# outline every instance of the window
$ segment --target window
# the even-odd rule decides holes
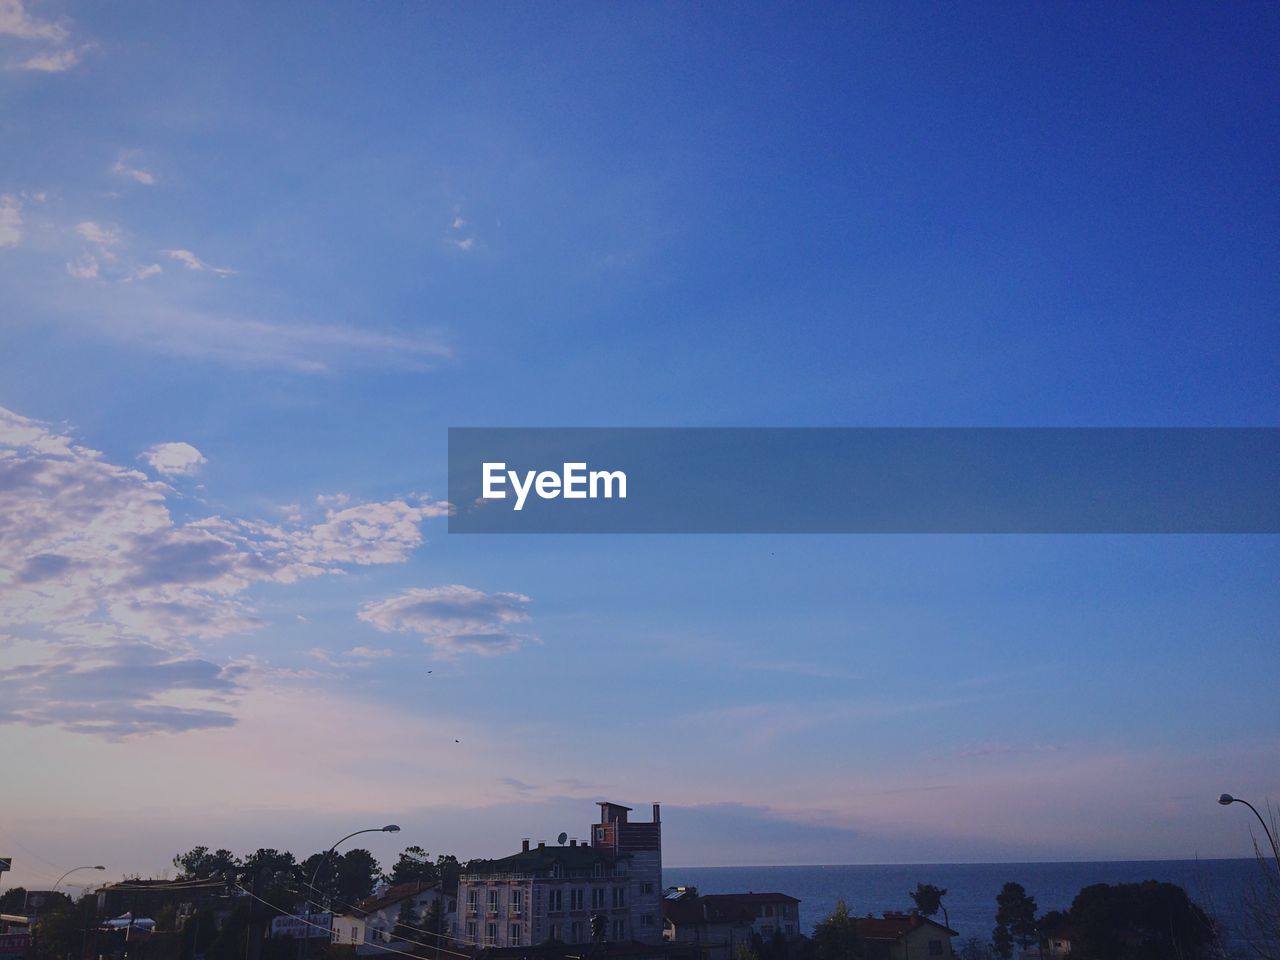
[[[510,890],[510,909],[512,913],[519,914],[522,912],[523,898],[523,891],[517,887]]]
[[[597,887],[592,889],[591,903],[592,909],[603,909],[605,905],[605,889]]]
[[[510,946],[517,946],[521,945],[521,926],[518,924],[512,924],[510,928]]]
[[[584,909],[584,890],[581,888],[575,888],[570,890],[570,910],[580,910]]]
[[[478,908],[478,889],[472,888],[467,890],[467,911],[474,914]]]
[[[641,926],[646,927],[653,927],[654,916],[651,914],[643,914],[640,919]]]
[[[574,921],[571,925],[571,942],[575,943],[579,943],[583,942],[584,924],[580,921]]]
[[[602,877],[604,874],[604,865],[600,862],[593,863],[592,874],[595,877]]]
[[[560,931],[559,924],[552,923],[549,927],[549,940],[555,941],[560,939],[559,929]]]
[[[498,889],[488,889],[487,894],[487,908],[489,913],[496,913],[498,908]]]
[[[549,875],[554,879],[559,879],[564,876],[562,863],[557,862],[553,864]]]
[[[654,885],[650,882],[641,883],[641,893],[644,895],[651,895],[654,890]]]
[[[551,912],[559,912],[563,910],[563,890],[555,889],[548,892],[548,910]]]
[[[771,924],[763,925],[761,933],[765,937],[770,937],[774,932],[774,926]]]
[[[771,904],[766,904],[764,910],[764,916],[769,917],[774,917],[774,906]]]
[[[497,934],[497,924],[492,922],[486,923],[486,944],[491,946],[496,944]]]
[[[625,937],[625,921],[622,919],[615,919],[613,922],[613,939],[616,943],[622,941]]]
[[[357,928],[353,926],[351,929],[351,943],[358,943],[358,937]]]
[[[466,925],[466,936],[468,942],[474,944],[477,938],[477,925],[475,921],[468,921]]]
[[[615,910],[626,906],[626,888],[622,887],[614,887],[612,890],[612,906]]]
[[[928,943],[928,952],[930,956],[939,956],[943,955],[943,945],[941,940],[930,940]]]

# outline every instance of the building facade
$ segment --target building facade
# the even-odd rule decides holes
[[[591,844],[573,841],[552,846],[540,842],[533,848],[526,839],[519,853],[501,859],[472,861],[464,868],[459,882],[457,939],[464,944],[492,948],[520,947],[551,942],[578,944],[594,942],[656,944],[662,943],[660,807],[654,803],[651,822],[630,822],[631,808],[602,801],[599,822],[591,825]]]

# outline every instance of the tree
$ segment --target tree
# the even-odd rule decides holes
[[[184,854],[175,855],[172,862],[179,871],[178,879],[187,880],[216,878],[230,884],[236,882],[242,868],[241,861],[228,849],[219,849],[211,853],[205,846],[198,846]]]
[[[993,933],[993,945],[999,955],[1007,960],[1012,954],[1012,948],[1015,943],[1025,949],[1036,941],[1036,905],[1034,897],[1030,897],[1019,883],[1010,882],[1005,884],[996,899],[997,904],[996,927]]]
[[[437,857],[436,864],[441,890],[446,892],[457,890],[462,868],[456,856],[442,854]]]
[[[384,878],[388,884],[393,886],[416,881],[431,883],[438,882],[439,871],[435,863],[433,863],[428,852],[419,846],[409,846],[400,854],[390,873]]]
[[[922,916],[929,917],[935,916],[940,909],[943,913],[945,925],[949,927],[949,918],[945,907],[942,903],[942,898],[946,895],[947,891],[931,884],[918,883],[915,891],[909,894],[915,904],[918,911]]]
[[[856,919],[850,916],[846,905],[843,899],[838,899],[834,911],[816,925],[813,938],[819,960],[856,960],[863,955],[862,943],[858,930]]]
[[[1170,883],[1147,881],[1143,883],[1096,884],[1083,888],[1072,903],[1069,917],[1079,936],[1078,952],[1095,960],[1144,960],[1148,958],[1179,957],[1188,960],[1209,956],[1217,945],[1217,934],[1212,923],[1202,909],[1192,902],[1181,887]]]
[[[392,939],[397,940],[415,940],[418,931],[419,921],[413,906],[413,901],[411,897],[401,902],[396,923],[392,931]]]

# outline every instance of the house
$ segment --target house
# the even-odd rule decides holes
[[[957,932],[929,918],[916,913],[889,913],[880,918],[869,917],[856,919],[857,931],[864,943],[866,960],[922,960],[933,957],[951,957],[955,956],[950,939],[959,936]]]
[[[385,947],[401,939],[434,946],[450,937],[456,918],[457,898],[440,890],[439,884],[415,881],[397,885],[363,901],[352,910],[332,916],[331,943],[356,947],[357,955],[386,953]],[[439,919],[439,940],[426,930],[428,917],[433,911]],[[405,937],[396,937],[396,927],[404,916],[411,929]]]
[[[1020,952],[1021,960],[1061,960],[1071,955],[1074,943],[1078,940],[1078,935],[1073,927],[1067,926],[1061,926],[1048,931],[1042,931],[1042,939],[1039,944],[1026,947]]]
[[[673,887],[668,889],[663,901],[664,938],[669,942],[693,945],[704,960],[733,960],[737,944],[751,941],[753,933],[767,939],[779,933],[790,939],[798,935],[798,899],[779,893],[698,895],[695,887]]]
[[[653,804],[652,822],[631,822],[631,808],[609,802],[600,802],[600,821],[591,826],[592,843],[566,842],[564,834],[555,846],[523,840],[521,852],[500,859],[471,861],[464,868],[459,882],[457,939],[464,944],[492,948],[520,947],[551,942],[579,944],[592,942],[662,944],[661,907],[661,828],[659,804]]]

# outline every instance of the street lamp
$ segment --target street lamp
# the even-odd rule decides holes
[[[99,865],[90,865],[86,866],[79,866],[65,872],[53,885],[52,892],[56,892],[58,887],[64,879],[72,873],[82,870],[86,870],[90,869],[102,871],[106,870],[105,866]]]
[[[352,837],[365,833],[375,832],[398,833],[401,829],[396,823],[377,828],[368,828],[355,831],[336,841],[324,854],[314,870],[308,887],[314,890],[315,882],[319,872],[329,858],[341,844]]]
[[[1233,803],[1242,803],[1254,812],[1270,843],[1278,869],[1280,869],[1280,850],[1264,819],[1255,807],[1247,801],[1233,796],[1228,793],[1222,793],[1218,799],[1219,805],[1228,806]]]

